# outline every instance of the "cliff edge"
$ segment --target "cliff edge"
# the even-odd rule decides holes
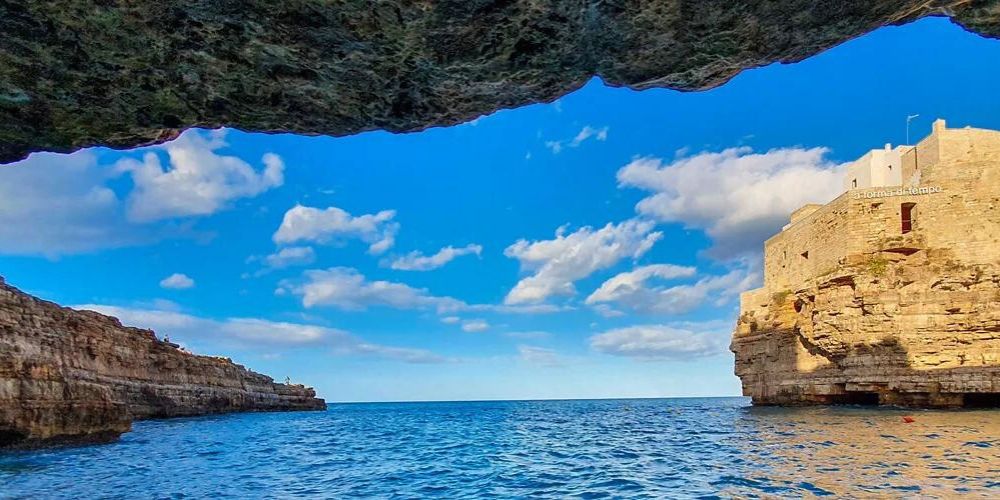
[[[168,342],[158,340],[152,331],[124,326],[115,318],[90,311],[78,311],[36,298],[8,285],[0,277],[0,447],[29,447],[48,444],[110,441],[130,430],[132,420],[249,411],[325,410],[325,402],[315,397],[315,390],[299,385],[277,384],[269,377],[250,371],[226,358],[193,355]]]
[[[741,295],[741,311],[731,344],[744,393],[756,404],[826,404],[851,403],[941,407],[1000,407],[1000,131],[969,128],[950,129],[939,119],[932,134],[917,145],[874,151],[848,167],[845,185],[854,187],[825,206],[810,206],[793,214],[790,224],[765,243],[764,287]]]

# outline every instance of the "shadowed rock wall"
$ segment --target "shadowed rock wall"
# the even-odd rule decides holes
[[[794,62],[885,25],[903,23],[928,15],[948,15],[970,29],[986,35],[1000,34],[1000,0],[887,0],[878,2],[793,0],[441,0],[437,1],[301,0],[271,1],[196,0],[186,1],[0,0],[0,163],[15,161],[32,151],[69,151],[92,145],[128,147],[170,140],[185,128],[227,126],[253,131],[346,135],[368,130],[411,131],[431,126],[455,124],[495,110],[558,98],[597,75],[613,86],[698,90],[720,85],[744,69],[776,62]]]
[[[324,401],[316,398],[313,389],[297,385],[275,384],[271,378],[248,370],[227,359],[195,355],[181,350],[173,344],[157,340],[152,331],[122,326],[118,319],[89,311],[77,311],[35,298],[7,285],[0,277],[0,448],[11,446],[21,447],[60,442],[88,442],[112,440],[129,430],[134,419],[186,416],[245,411],[325,410]]]

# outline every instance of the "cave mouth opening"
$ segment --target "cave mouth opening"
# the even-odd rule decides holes
[[[0,429],[0,448],[11,446],[19,443],[28,437],[25,433],[10,429]]]
[[[880,404],[878,392],[861,391],[847,391],[843,394],[838,395],[833,399],[833,404],[846,405],[876,406]]]
[[[968,408],[1000,408],[1000,393],[963,393],[963,407]]]

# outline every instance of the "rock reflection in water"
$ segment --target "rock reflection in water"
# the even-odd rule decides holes
[[[746,408],[746,414],[736,420],[735,444],[742,451],[743,459],[758,463],[759,470],[750,474],[749,479],[759,477],[777,490],[787,488],[840,495],[859,496],[917,493],[921,496],[953,496],[959,493],[979,492],[984,495],[1000,495],[1000,412],[993,410],[966,411],[916,410],[852,407],[836,407],[788,408]],[[745,492],[746,488],[737,486],[732,492]],[[912,417],[913,423],[904,422],[906,416]]]

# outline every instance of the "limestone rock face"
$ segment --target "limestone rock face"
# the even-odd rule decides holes
[[[89,311],[77,311],[35,298],[7,285],[0,277],[0,447],[23,447],[62,442],[74,443],[112,440],[129,430],[134,419],[200,415],[241,411],[319,410],[326,407],[311,388],[274,383],[271,378],[251,371],[227,359],[194,355],[181,350],[174,344],[157,340],[152,331],[122,326],[118,319]]]
[[[1000,266],[966,266],[954,263],[947,251],[916,254],[903,261],[885,263],[885,270],[873,275],[870,263],[846,266],[809,286],[775,297],[765,306],[743,312],[731,345],[737,359],[736,372],[743,382],[745,392],[758,404],[877,403],[922,406],[968,406],[997,404],[1000,391]]]
[[[368,130],[411,131],[431,126],[455,124],[498,109],[555,99],[598,75],[611,85],[698,90],[720,85],[742,70],[775,62],[794,62],[882,26],[908,22],[927,15],[947,15],[970,29],[992,37],[1000,33],[1000,2],[993,0],[893,0],[876,2],[793,0],[756,1],[734,0],[553,0],[330,1],[320,0],[54,1],[0,1],[0,163],[15,161],[32,151],[69,151],[91,145],[129,147],[169,140],[185,128],[230,126],[252,131],[345,135]]]
[[[873,403],[924,406],[1000,406],[1000,131],[967,128],[951,129],[939,119],[932,134],[915,146],[904,146],[887,167],[903,170],[906,184],[850,190],[830,203],[794,213],[790,224],[765,243],[764,287],[741,294],[741,312],[731,344],[744,392],[757,404]]]

